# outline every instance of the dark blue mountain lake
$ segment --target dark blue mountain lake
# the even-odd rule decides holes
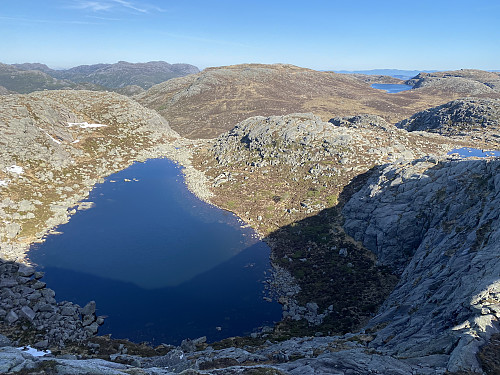
[[[168,159],[155,159],[134,165],[107,178],[93,189],[87,201],[95,202],[95,207],[75,213],[69,222],[56,228],[63,234],[47,236],[45,243],[33,245],[29,255],[30,260],[47,272],[43,280],[56,292],[56,299],[71,301],[83,305],[94,299],[97,304],[97,314],[108,316],[98,333],[105,334],[111,333],[113,338],[127,338],[136,342],[179,344],[182,339],[206,336],[211,341],[250,333],[259,326],[270,325],[281,318],[281,305],[265,301],[265,283],[270,274],[269,247],[257,238],[252,229],[242,227],[242,223],[235,215],[198,200],[186,187],[179,167]]]
[[[412,85],[398,84],[372,84],[371,87],[377,89],[383,90],[387,92],[388,93],[396,93],[412,89]]]
[[[472,157],[490,157],[494,156],[496,157],[500,157],[500,151],[490,150],[492,151],[463,147],[465,148],[454,149],[449,152],[448,151],[448,155],[454,154],[458,154],[459,156],[463,158]]]

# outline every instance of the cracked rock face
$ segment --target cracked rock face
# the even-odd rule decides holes
[[[498,320],[500,316],[500,261],[497,253],[500,239],[500,160],[465,160],[455,161],[425,158],[411,162],[382,167],[344,207],[345,229],[357,240],[361,241],[377,255],[379,261],[394,268],[402,276],[399,283],[368,327],[385,326],[370,345],[378,350],[398,356],[417,357],[444,354],[449,355],[448,370],[453,371],[471,369],[480,371],[475,355],[479,347],[487,342],[491,335],[499,331]]]

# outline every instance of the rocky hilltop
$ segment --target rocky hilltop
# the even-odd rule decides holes
[[[392,123],[402,120],[423,109],[447,102],[458,97],[457,93],[434,93],[430,95],[423,91],[410,90],[396,94],[390,94],[370,88],[369,84],[349,75],[330,72],[321,72],[289,65],[278,64],[272,65],[247,64],[206,69],[200,73],[168,81],[152,87],[146,92],[133,97],[145,106],[155,110],[169,120],[170,126],[182,136],[190,138],[213,138],[233,128],[235,124],[253,116],[284,115],[299,112],[311,112],[321,117],[324,122],[335,116],[352,116],[362,113],[377,114]]]
[[[500,75],[496,72],[489,72],[480,70],[468,69],[464,69],[456,71],[451,71],[428,73],[420,73],[405,83],[414,86],[415,89],[420,88],[425,88],[438,91],[455,92],[464,95],[475,95],[500,93]]]
[[[466,98],[456,100],[437,107],[430,108],[424,111],[419,112],[410,117],[396,124],[397,127],[405,129],[409,131],[424,131],[437,133],[448,136],[459,137],[468,137],[476,141],[484,141],[487,147],[494,148],[498,148],[500,140],[499,136],[500,132],[500,99],[494,99]]]

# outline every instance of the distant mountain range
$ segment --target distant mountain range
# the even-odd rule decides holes
[[[128,86],[135,86],[134,93],[147,89],[152,86],[170,79],[194,73],[198,73],[199,69],[195,66],[187,64],[172,64],[162,61],[158,61],[143,63],[131,63],[123,61],[113,64],[105,64],[83,65],[63,70],[50,69],[47,65],[39,63],[8,64],[0,64],[0,92],[27,93],[40,90],[67,89],[75,89],[112,90],[123,89]],[[127,89],[123,92],[132,91]]]

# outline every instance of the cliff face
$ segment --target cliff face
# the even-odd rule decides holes
[[[500,160],[464,160],[454,161],[431,158],[426,158],[415,161],[381,167],[367,183],[344,207],[345,230],[376,254],[379,261],[394,268],[402,276],[399,283],[368,327],[383,327],[370,346],[389,354],[405,357],[427,357],[431,355],[447,355],[447,368],[452,371],[470,369],[480,371],[475,355],[478,348],[499,330],[498,323],[500,316],[500,260],[498,256],[500,237]]]

